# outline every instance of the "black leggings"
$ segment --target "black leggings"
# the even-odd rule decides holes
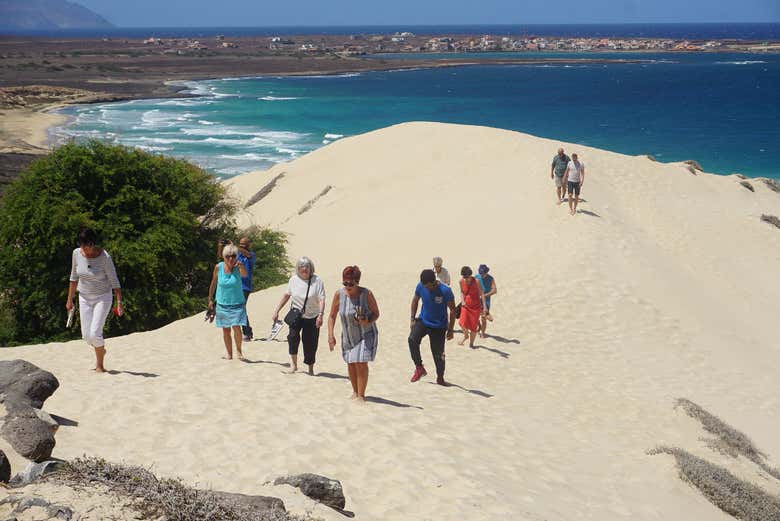
[[[246,326],[242,326],[242,331],[243,335],[251,337],[253,336],[253,331],[250,325],[248,315],[247,316],[247,324]],[[244,289],[245,305],[248,300],[249,296],[252,292],[245,290]]]
[[[304,358],[303,362],[307,365],[313,365],[315,361],[319,335],[320,328],[316,327],[316,317],[309,319],[301,319],[299,326],[296,328],[290,327],[288,337],[289,355],[297,355],[302,336],[303,344]]]
[[[408,341],[411,357],[417,367],[423,365],[420,350],[420,345],[422,340],[426,335],[429,336],[431,350],[436,368],[437,376],[443,376],[445,369],[445,352],[446,328],[432,328],[425,326],[421,320],[417,319],[411,330]]]

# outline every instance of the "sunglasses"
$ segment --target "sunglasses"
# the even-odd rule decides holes
[[[344,281],[343,284],[346,287],[353,287],[357,285],[357,283],[349,281]]]
[[[238,256],[235,254],[229,254],[231,255],[226,255],[225,258],[235,258]]]

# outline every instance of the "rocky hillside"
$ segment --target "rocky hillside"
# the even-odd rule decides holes
[[[96,13],[76,3],[60,0],[0,0],[0,31],[48,30],[53,29],[74,29],[112,27],[111,23]]]

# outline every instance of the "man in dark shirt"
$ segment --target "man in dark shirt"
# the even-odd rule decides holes
[[[563,182],[563,177],[570,159],[564,152],[564,148],[559,148],[557,155],[554,156],[551,167],[551,179],[554,179],[555,183],[557,196],[556,199],[558,206],[564,201],[564,197],[566,193],[566,188]]]

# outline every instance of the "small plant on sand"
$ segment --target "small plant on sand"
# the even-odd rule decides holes
[[[687,415],[699,421],[705,431],[715,436],[713,440],[708,440],[708,445],[719,452],[734,457],[740,455],[759,465],[766,465],[765,461],[766,455],[759,450],[748,436],[727,424],[695,403],[685,398],[679,398],[674,407],[683,409]],[[774,477],[780,479],[780,473]]]
[[[671,447],[659,447],[647,453],[651,455],[666,454],[674,456],[681,479],[693,485],[712,503],[725,512],[739,519],[754,521],[770,521],[780,519],[780,498],[771,495],[762,489],[734,475],[726,469],[713,464],[682,449]]]
[[[104,486],[112,493],[133,499],[137,510],[146,518],[162,517],[168,521],[302,521],[302,518],[288,514],[282,510],[270,510],[259,513],[255,509],[224,498],[211,491],[201,490],[186,485],[179,479],[161,479],[145,468],[111,463],[100,458],[84,457],[74,459],[66,464],[61,472],[50,475],[50,479],[56,479],[74,488],[100,485]]]
[[[776,216],[772,215],[762,214],[761,219],[761,221],[766,222],[775,226],[780,229],[780,219]]]
[[[772,179],[764,179],[764,182],[767,186],[771,190],[775,192],[780,193],[780,182],[776,181]]]

